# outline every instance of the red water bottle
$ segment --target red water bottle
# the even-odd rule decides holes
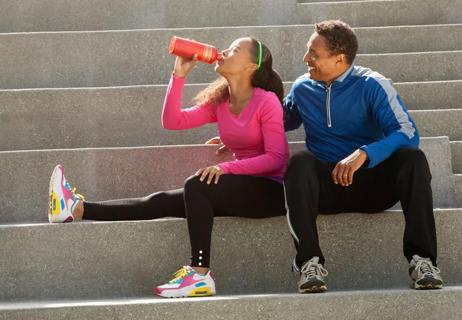
[[[211,64],[218,60],[219,61],[223,59],[222,53],[219,53],[217,48],[211,45],[202,43],[192,40],[174,36],[171,40],[169,48],[169,53],[179,56],[191,59],[197,53],[197,59],[200,61]]]

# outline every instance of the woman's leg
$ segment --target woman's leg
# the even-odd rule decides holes
[[[253,218],[262,218],[286,215],[283,184],[268,178],[240,175],[222,175],[218,184],[202,182],[195,176],[189,178],[185,184],[184,195],[189,234],[191,243],[192,255],[191,266],[201,273],[205,273],[210,263],[210,256],[211,236],[214,216],[235,216]]]
[[[183,194],[183,189],[175,189],[177,190],[164,191],[151,194],[145,197],[127,199],[123,199],[94,202],[81,202],[76,209],[74,215],[77,219],[81,218],[83,219],[105,221],[130,220],[149,220],[167,217],[176,217],[185,218],[185,210]]]

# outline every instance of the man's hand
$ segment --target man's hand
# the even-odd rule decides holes
[[[223,170],[218,166],[210,166],[208,167],[202,168],[198,170],[195,174],[196,176],[200,176],[200,180],[201,182],[205,180],[208,175],[207,184],[210,184],[214,179],[214,183],[217,184],[219,180],[220,176],[224,174]]]
[[[215,144],[219,145],[219,148],[215,151],[216,155],[219,155],[229,150],[226,145],[223,144],[219,136],[216,137],[212,138],[205,142],[205,144]]]
[[[367,159],[367,153],[362,150],[358,149],[346,158],[342,160],[337,164],[332,172],[332,178],[335,184],[339,184],[339,183],[343,186],[350,186],[353,182],[353,177],[355,172],[364,164]]]

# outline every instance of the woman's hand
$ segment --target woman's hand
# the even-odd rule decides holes
[[[174,74],[179,77],[186,77],[189,73],[195,66],[197,63],[197,54],[195,54],[192,59],[185,58],[178,56],[176,57],[174,69]]]
[[[219,145],[219,148],[215,151],[216,155],[221,155],[221,154],[226,152],[229,151],[229,150],[226,145],[223,144],[219,136],[217,136],[206,141],[205,144],[212,144]]]
[[[208,175],[207,184],[210,184],[214,179],[214,183],[217,184],[219,180],[220,176],[224,174],[223,170],[218,166],[210,166],[208,167],[202,168],[198,170],[195,174],[196,176],[200,176],[200,180],[201,182],[205,180]]]

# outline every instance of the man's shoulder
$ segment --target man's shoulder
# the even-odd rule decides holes
[[[382,74],[369,68],[361,66],[355,66],[352,72],[351,76],[357,81],[361,81],[364,85],[372,87],[381,86],[387,85],[392,83],[391,79],[390,79],[386,77]]]
[[[303,93],[308,90],[309,92],[314,86],[315,88],[315,82],[309,76],[309,74],[305,74],[300,76],[299,76],[294,82],[291,89],[292,93],[296,94],[299,93]]]

